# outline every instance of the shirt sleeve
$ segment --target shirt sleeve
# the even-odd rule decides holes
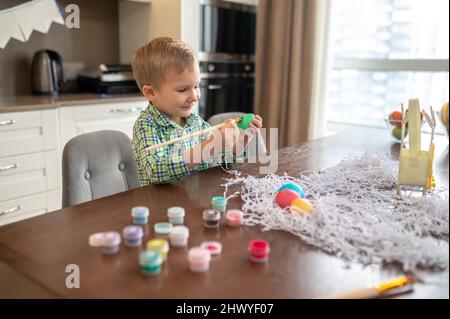
[[[135,139],[133,144],[134,148],[135,159],[141,171],[141,179],[147,181],[152,184],[158,184],[169,183],[187,176],[190,172],[184,160],[184,149],[173,145],[169,145],[148,151],[148,147],[162,142],[158,135],[156,126],[152,123],[137,122],[135,126],[133,139]]]

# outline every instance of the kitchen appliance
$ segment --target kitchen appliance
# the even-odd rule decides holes
[[[256,6],[248,5],[226,1],[216,0],[200,0],[200,29],[199,58],[202,60],[242,61],[246,62],[250,61],[254,61],[256,34]]]
[[[59,94],[64,78],[61,56],[57,52],[50,50],[40,50],[35,53],[32,60],[31,74],[32,84],[32,93],[38,95],[55,95]]]
[[[202,97],[199,102],[199,114],[206,119],[218,113],[231,112],[238,112],[253,113],[254,78],[255,70],[256,13],[256,6],[220,0],[199,0],[199,41],[198,45],[199,51],[198,55],[200,66],[200,76],[202,80],[200,85]]]
[[[199,115],[206,119],[210,118],[213,115],[226,112],[236,112],[253,113],[254,85],[254,63],[230,63],[200,62],[201,78],[200,88],[202,97],[199,101]]]

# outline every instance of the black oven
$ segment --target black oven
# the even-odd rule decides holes
[[[200,37],[199,50],[201,54],[218,55],[239,55],[250,56],[255,54],[256,28],[256,6],[240,4],[226,1],[214,0],[200,0]]]
[[[202,96],[199,102],[199,113],[203,118],[208,119],[213,115],[226,112],[236,112],[253,113],[254,77],[254,63],[222,63],[200,62],[201,78],[200,88]]]

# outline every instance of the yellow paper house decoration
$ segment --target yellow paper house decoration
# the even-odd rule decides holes
[[[421,150],[421,126],[422,122],[420,108],[418,99],[411,99],[407,110],[405,112],[402,104],[402,117],[401,140],[399,166],[397,186],[397,194],[400,195],[402,185],[418,186],[423,187],[424,196],[428,190],[436,185],[432,173],[434,154],[434,135],[436,124],[434,112],[430,106],[431,117],[424,110],[422,113],[426,121],[431,126],[431,138],[428,151]],[[404,134],[406,126],[408,124],[409,138],[409,149],[404,146]]]

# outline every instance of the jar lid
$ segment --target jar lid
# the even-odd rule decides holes
[[[169,250],[169,245],[166,239],[153,239],[147,242],[147,249],[152,250],[157,250],[161,252],[162,253],[167,253]]]
[[[169,218],[174,218],[181,217],[185,216],[185,211],[183,207],[171,207],[167,210],[167,214]]]
[[[131,239],[135,239],[142,238],[143,236],[143,231],[142,227],[134,225],[132,225],[124,228],[122,233],[124,237]]]
[[[164,222],[160,222],[162,223],[157,223],[154,225],[154,229],[155,233],[160,234],[169,234],[169,233],[172,228],[172,224]]]
[[[189,229],[185,226],[179,225],[181,226],[175,226],[170,230],[169,237],[173,239],[181,238],[185,238],[189,237]]]
[[[209,250],[211,255],[213,255],[213,256],[221,254],[222,250],[222,246],[220,242],[214,241],[205,241],[199,246],[202,248]]]
[[[209,221],[216,221],[220,219],[220,212],[216,210],[210,209],[208,209],[203,211],[203,215],[202,215],[204,220]]]
[[[145,217],[149,215],[149,211],[148,207],[142,206],[136,206],[138,207],[133,207],[131,213],[133,217]]]
[[[195,247],[188,250],[188,260],[191,262],[209,262],[211,259],[211,254],[209,250],[204,248],[199,247]]]
[[[114,231],[110,231],[108,232],[96,233],[92,234],[89,238],[89,245],[93,247],[111,246],[115,246],[120,244],[121,240],[121,237],[119,233]]]
[[[155,266],[160,265],[163,263],[163,259],[162,255],[159,251],[155,250],[148,250],[141,252],[139,256],[139,262],[141,266]]]

